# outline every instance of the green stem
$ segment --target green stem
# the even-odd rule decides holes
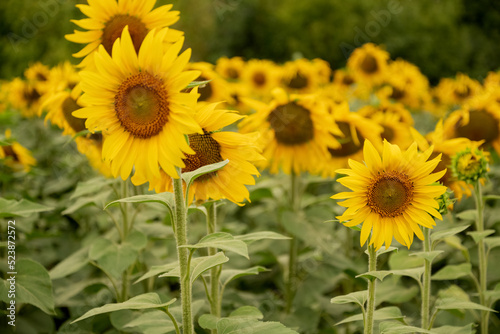
[[[286,286],[286,313],[290,313],[293,304],[293,300],[295,295],[297,274],[298,243],[297,239],[294,235],[290,235],[291,239],[290,241],[289,254],[288,278]],[[294,214],[298,213],[300,209],[300,174],[298,175],[292,170],[290,182],[290,205],[292,210]]]
[[[486,302],[485,293],[487,289],[487,260],[485,250],[484,240],[482,238],[478,244],[479,268],[479,275],[480,289],[479,293],[480,299],[480,304],[487,307],[489,306]],[[479,233],[484,231],[484,220],[483,216],[484,208],[484,202],[482,196],[481,184],[478,180],[474,185],[474,195],[477,212],[476,229]],[[481,334],[488,334],[489,311],[481,311]]]
[[[422,329],[429,329],[430,298],[431,286],[431,262],[425,258],[424,262],[423,285],[421,292],[422,303],[421,308],[421,325]],[[428,252],[431,250],[430,239],[430,230],[424,227],[423,229],[424,239],[423,244],[424,252]]]
[[[122,231],[123,231],[121,243],[123,244],[128,235],[129,231],[128,210],[128,203],[121,203],[122,219]],[[124,301],[128,300],[129,286],[129,271],[127,268],[122,274],[122,281],[121,300]],[[122,180],[121,185],[121,198],[128,198],[128,185],[127,180]]]
[[[187,212],[185,206],[180,168],[176,167],[179,178],[173,178],[173,183],[175,206],[175,215],[174,219],[178,258],[180,270],[180,286],[181,298],[182,318],[183,334],[194,334],[194,329],[192,311],[192,293],[189,275],[189,248],[180,247],[188,244],[187,239]]]
[[[221,301],[220,294],[219,279],[220,273],[219,266],[211,268],[210,279],[210,300],[211,314],[220,319],[221,313]],[[216,202],[209,204],[208,208],[207,223],[207,234],[215,233],[217,226],[217,221]],[[211,256],[217,254],[217,249],[210,247],[208,250],[208,255]],[[216,328],[210,332],[213,334],[217,333]]]
[[[368,287],[367,314],[366,312],[364,334],[373,334],[374,322],[375,300],[376,283],[376,279],[374,278],[369,280]],[[369,272],[376,271],[376,267],[377,257],[374,245],[368,245],[369,265]]]
[[[181,334],[179,327],[176,320],[173,316],[168,309],[168,307],[167,306],[164,310],[165,312],[171,320],[175,328],[175,330],[176,334]]]

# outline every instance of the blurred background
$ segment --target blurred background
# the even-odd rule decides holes
[[[280,62],[303,56],[310,59],[320,58],[328,61],[334,69],[345,66],[346,58],[354,48],[369,42],[383,45],[394,59],[401,57],[417,65],[434,85],[442,77],[452,77],[458,72],[466,73],[476,79],[483,79],[488,71],[500,69],[500,1],[488,0],[382,0],[319,0],[297,1],[287,0],[157,0],[157,6],[172,3],[175,9],[181,11],[181,17],[175,28],[185,31],[187,47],[193,48],[193,61],[206,61],[214,63],[221,56],[242,56],[246,58],[265,58]],[[82,46],[66,41],[63,37],[77,27],[68,20],[84,17],[74,4],[87,2],[82,0],[1,0],[0,5],[0,78],[9,79],[21,75],[28,65],[38,60],[47,65],[52,66],[64,60],[71,59],[71,54],[79,50]]]

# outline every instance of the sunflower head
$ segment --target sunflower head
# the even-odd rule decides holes
[[[346,226],[354,226],[362,223],[361,238],[361,246],[365,243],[371,232],[372,236],[370,242],[378,249],[385,243],[386,248],[391,245],[393,237],[400,243],[408,247],[412,244],[414,234],[423,240],[423,234],[419,225],[430,228],[436,224],[431,216],[442,219],[441,214],[437,211],[439,205],[435,198],[446,192],[446,187],[432,184],[446,172],[431,173],[439,162],[440,157],[427,161],[432,152],[432,147],[422,153],[418,153],[416,143],[412,144],[407,151],[402,152],[399,147],[384,141],[382,158],[368,139],[364,141],[364,164],[353,160],[349,160],[350,169],[339,169],[338,173],[347,175],[337,181],[353,191],[335,194],[332,198],[337,199],[347,199],[339,204],[348,209],[338,219],[344,222]]]
[[[372,43],[367,43],[362,46],[354,50],[347,62],[347,68],[352,72],[355,77],[355,80],[359,82],[363,82],[370,86],[381,83],[385,75],[388,65],[389,56],[388,52]]]
[[[9,144],[7,145],[0,146],[0,159],[3,164],[15,171],[20,171],[29,172],[32,166],[36,165],[36,161],[33,157],[30,151],[16,141],[11,139],[11,130],[7,129],[5,132],[5,139],[9,140]]]
[[[453,173],[456,178],[471,184],[476,183],[478,180],[486,177],[488,170],[488,160],[485,155],[483,151],[477,148],[473,149],[468,148],[455,154],[452,159],[451,164]]]

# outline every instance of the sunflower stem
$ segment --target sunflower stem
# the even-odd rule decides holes
[[[194,329],[192,313],[192,290],[189,277],[189,248],[180,247],[188,244],[187,239],[187,213],[185,205],[181,175],[181,168],[175,167],[179,178],[172,178],[173,183],[175,206],[174,225],[175,223],[175,235],[177,246],[177,252],[180,270],[180,287],[181,297],[182,319],[183,334],[194,334]]]
[[[364,334],[373,334],[374,322],[375,300],[376,282],[376,278],[371,278],[368,283],[368,293],[367,308],[365,322]],[[368,248],[369,272],[377,271],[376,270],[377,254],[374,245],[369,245]]]
[[[220,290],[219,286],[220,266],[211,268],[210,279],[210,298],[211,314],[220,319],[221,313],[221,309]],[[217,205],[216,202],[208,204],[207,226],[207,230],[208,234],[215,233],[217,224],[217,215],[216,210]],[[208,250],[208,255],[211,256],[216,254],[217,250],[218,249],[210,247]],[[215,329],[210,332],[214,334],[218,331]]]
[[[295,294],[296,285],[297,269],[298,247],[298,242],[296,238],[293,234],[290,234],[291,239],[289,249],[289,255],[288,278],[286,286],[286,311],[287,315],[291,311]],[[292,210],[294,214],[297,214],[300,209],[300,174],[296,174],[292,168],[290,183],[290,205]]]
[[[421,325],[422,329],[429,329],[430,298],[431,286],[431,262],[425,258],[424,262],[423,285],[421,291],[422,304],[421,307]],[[429,252],[431,247],[430,242],[430,229],[423,227],[424,240],[423,243],[424,252]]]
[[[128,203],[121,203],[122,221],[122,231],[123,231],[121,243],[123,244],[127,237],[129,232],[128,209]],[[125,302],[128,298],[129,288],[129,271],[127,268],[122,274],[122,281],[121,300]],[[122,180],[121,185],[121,198],[128,198],[128,185],[127,180]]]
[[[484,240],[482,238],[478,243],[479,271],[479,281],[480,291],[479,289],[480,304],[484,306],[489,307],[486,302],[485,293],[487,289],[487,260],[485,250]],[[476,228],[477,232],[484,232],[484,220],[483,216],[484,208],[484,202],[482,197],[482,193],[480,181],[478,180],[474,185],[474,197],[477,211]],[[489,311],[481,311],[481,334],[488,334]]]

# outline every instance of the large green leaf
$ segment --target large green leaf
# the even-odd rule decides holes
[[[424,268],[422,267],[420,268],[407,269],[399,270],[390,270],[389,272],[393,274],[393,275],[404,276],[410,277],[416,280],[416,281],[420,281],[420,277],[421,278],[424,271]]]
[[[69,199],[73,199],[88,195],[93,195],[101,193],[101,189],[105,187],[110,184],[116,183],[116,179],[109,179],[102,177],[97,177],[90,180],[78,183],[74,192]]]
[[[10,287],[11,277],[14,277],[15,285],[15,299],[18,304],[27,303],[35,306],[44,312],[51,315],[55,315],[54,304],[54,299],[52,289],[52,283],[50,279],[48,271],[40,264],[30,259],[19,259],[16,263],[15,269],[18,274],[6,275],[7,280],[0,279],[0,297],[2,301],[9,303],[8,294]]]
[[[220,280],[222,282],[222,286],[225,287],[231,281],[244,276],[254,275],[258,275],[260,272],[264,272],[269,270],[261,266],[255,266],[250,268],[244,269],[225,269],[221,271]]]
[[[172,332],[175,330],[174,324],[168,316],[164,311],[156,310],[148,310],[142,314],[136,315],[133,317],[129,317],[126,322],[121,324],[120,330],[129,332],[133,333],[152,334],[162,334]],[[118,314],[115,316],[117,317],[120,315]],[[112,314],[118,313],[116,312]],[[113,321],[113,314],[112,319]]]
[[[101,307],[95,308],[87,312],[83,315],[72,322],[72,323],[80,321],[96,315],[122,310],[129,310],[152,309],[164,308],[174,303],[177,299],[172,299],[168,300],[164,298],[156,293],[147,293],[132,298],[124,302],[120,303],[113,303],[105,305]]]
[[[338,296],[331,299],[331,303],[336,304],[356,303],[357,304],[362,307],[363,307],[366,301],[368,296],[368,291],[366,290],[362,290],[364,291],[358,291],[350,293],[346,295]]]
[[[17,217],[15,216],[27,217],[35,213],[48,211],[53,210],[53,208],[35,203],[24,199],[19,200],[21,201],[12,200],[8,200],[0,197],[0,217]]]
[[[220,334],[286,334],[299,334],[295,331],[286,327],[282,324],[277,322],[263,322],[255,320],[246,319],[228,318],[223,318],[217,322],[217,333]]]
[[[441,250],[439,250],[437,251],[419,252],[411,253],[410,256],[414,256],[425,259],[431,263],[432,263],[437,256],[444,252]]]
[[[471,310],[481,310],[493,312],[497,312],[492,309],[479,304],[454,298],[445,298],[443,299],[437,299],[435,307],[436,309],[445,310],[460,310],[464,309]]]
[[[203,273],[207,270],[220,265],[229,261],[229,258],[225,256],[224,252],[219,252],[214,255],[210,256],[202,257],[198,264],[194,266],[193,270],[190,273],[190,278],[191,284]]]
[[[497,247],[500,247],[500,237],[487,237],[489,238],[485,238],[484,241],[488,248],[490,250]]]
[[[166,273],[172,270],[177,267],[178,267],[178,261],[175,261],[164,265],[152,266],[149,271],[136,280],[134,283],[135,284],[151,277],[159,276],[161,274]]]
[[[275,232],[267,231],[260,231],[262,232],[257,232],[241,235],[235,236],[235,239],[244,241],[248,243],[251,243],[255,241],[266,239],[280,240],[284,240],[291,239],[291,238],[280,234]]]
[[[431,241],[433,244],[433,248],[432,246],[433,250],[437,242],[444,238],[458,234],[467,229],[470,225],[465,225],[463,226],[457,226],[447,229],[439,231],[433,232],[431,235]]]
[[[496,232],[496,231],[492,229],[488,229],[488,230],[481,231],[477,231],[467,232],[467,234],[471,236],[474,240],[475,243],[477,244],[482,240],[488,236]]]
[[[72,274],[76,272],[85,266],[88,262],[88,253],[89,247],[85,247],[80,249],[71,255],[69,256],[59,263],[49,271],[50,277],[53,280],[59,279],[67,276]]]
[[[472,272],[472,268],[470,263],[462,263],[464,264],[454,265],[450,265],[446,266],[440,270],[435,274],[432,277],[433,280],[453,280],[466,276],[470,275]]]
[[[367,279],[371,281],[375,279],[377,279],[381,281],[387,276],[392,274],[392,272],[390,271],[378,270],[380,271],[373,271],[360,274],[354,277],[362,277]]]
[[[116,200],[106,204],[105,209],[112,205],[120,203],[159,203],[166,206],[172,213],[175,207],[174,198],[173,193],[167,192],[163,193],[155,194],[141,195],[133,196]]]
[[[405,325],[400,322],[394,321],[384,321],[386,322],[381,322],[379,325],[379,333],[382,334],[396,334],[419,333],[427,333],[432,334],[433,332],[418,327],[410,326]]]
[[[448,326],[434,327],[432,330],[433,333],[440,334],[472,334],[476,333],[476,330],[474,329],[476,325],[472,323],[462,327],[454,326]]]
[[[407,269],[418,268],[423,267],[424,263],[423,259],[414,256],[410,256],[410,252],[407,250],[400,250],[391,254],[389,260],[389,267],[393,270],[402,270]]]
[[[475,221],[477,218],[477,210],[473,209],[469,210],[466,210],[456,214],[456,217],[462,220],[466,220]]]
[[[112,192],[112,190],[100,191],[97,195],[91,195],[83,197],[78,197],[76,201],[63,211],[62,212],[63,215],[67,215],[71,214],[75,212],[81,208],[90,205],[94,205],[100,208],[103,208],[105,204]]]
[[[182,173],[182,180],[186,183],[187,187],[187,189],[186,193],[187,193],[193,182],[199,177],[206,174],[214,172],[221,169],[230,162],[228,161],[230,160],[225,160],[220,162],[204,166],[201,167],[191,172]]]
[[[238,240],[229,233],[221,232],[217,232],[208,235],[202,238],[197,244],[193,245],[185,245],[179,247],[191,248],[189,249],[211,248],[209,247],[216,248],[226,251],[230,251],[248,258],[248,249],[246,243],[240,240]]]
[[[375,309],[374,316],[374,320],[390,320],[394,319],[403,321],[404,317],[401,312],[399,308],[394,306],[390,306],[376,310]],[[351,316],[335,324],[338,325],[350,322],[359,321],[363,321],[363,314],[356,314],[358,315]]]

